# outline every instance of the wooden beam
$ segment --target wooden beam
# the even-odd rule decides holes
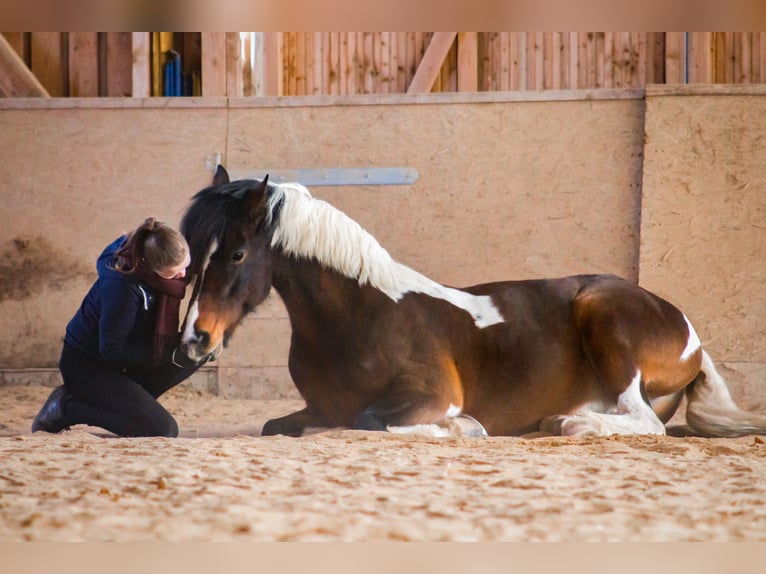
[[[429,92],[440,72],[441,67],[458,32],[435,32],[430,42],[407,90],[407,94],[424,93]]]
[[[201,36],[202,88],[202,97],[226,96],[227,84],[226,56],[227,50],[226,33],[222,32],[202,32]]]
[[[458,39],[458,72],[457,79],[459,92],[473,92],[478,91],[478,32],[459,32],[457,37]]]
[[[39,81],[32,73],[15,50],[11,46],[4,35],[0,34],[0,67],[3,71],[0,75],[0,95],[7,97],[49,97],[48,93]]]
[[[143,98],[150,96],[151,88],[151,68],[150,49],[151,43],[150,32],[132,32],[132,79],[131,96]]]

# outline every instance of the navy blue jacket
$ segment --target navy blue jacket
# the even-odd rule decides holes
[[[66,327],[65,343],[91,356],[119,369],[152,365],[152,345],[155,329],[156,305],[156,292],[132,275],[121,273],[113,269],[115,253],[126,239],[124,235],[107,246],[98,258],[96,266],[98,278],[83,300],[79,309]]]

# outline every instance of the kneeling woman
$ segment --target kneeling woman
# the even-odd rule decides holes
[[[178,436],[178,426],[173,417],[156,400],[161,394],[187,378],[202,364],[191,364],[182,353],[175,351],[178,340],[179,309],[186,288],[185,271],[190,262],[188,246],[182,235],[171,227],[150,218],[129,234],[122,236],[107,246],[97,260],[98,277],[67,327],[59,367],[64,383],[53,391],[34,420],[31,430],[57,433],[76,424],[96,425],[120,436]]]

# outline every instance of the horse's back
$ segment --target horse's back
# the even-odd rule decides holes
[[[490,434],[517,434],[534,430],[541,419],[556,414],[571,412],[590,404],[614,405],[639,372],[649,398],[673,393],[690,382],[700,369],[694,360],[681,360],[690,334],[683,314],[668,302],[624,279],[611,275],[577,275],[563,278],[499,282],[472,286],[465,290],[478,295],[489,295],[505,319],[504,323],[488,328],[478,336],[481,367],[465,373],[466,393],[466,411],[484,422]]]

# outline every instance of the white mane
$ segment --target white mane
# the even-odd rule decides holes
[[[274,209],[281,201],[280,216],[273,229],[272,247],[279,247],[285,254],[311,258],[347,277],[357,280],[360,285],[368,284],[383,292],[394,301],[398,301],[408,292],[421,293],[447,301],[471,314],[477,326],[483,327],[502,322],[503,318],[489,297],[472,295],[463,291],[443,286],[393,259],[377,240],[352,219],[326,202],[313,198],[307,188],[297,183],[277,184],[269,200],[268,216],[271,221]]]

